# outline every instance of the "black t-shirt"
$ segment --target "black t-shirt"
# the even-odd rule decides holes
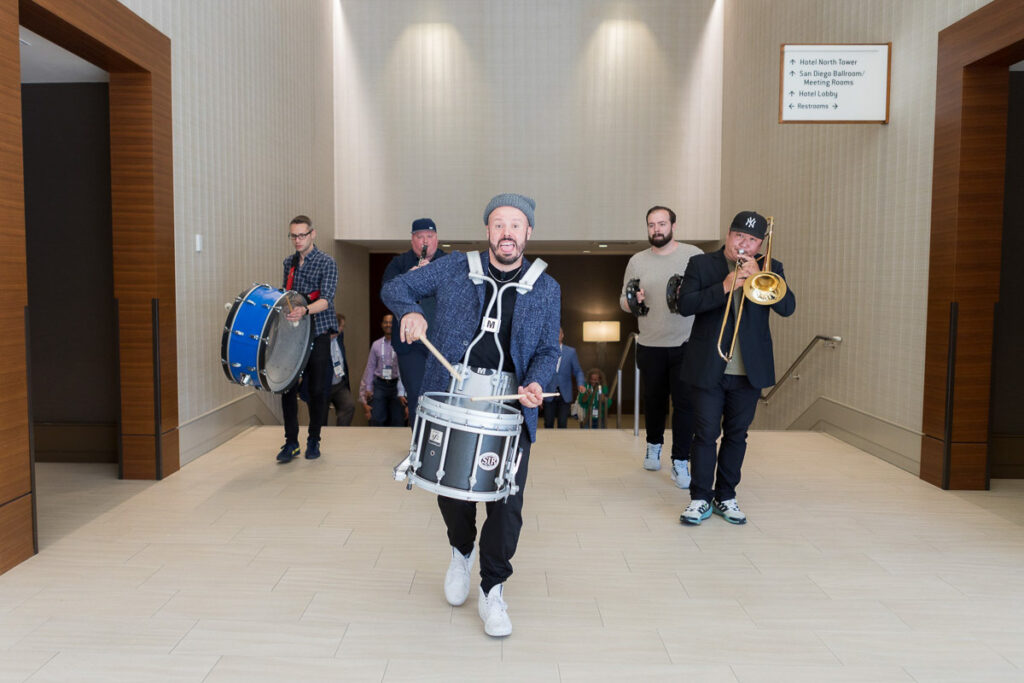
[[[501,307],[500,326],[497,339],[505,356],[501,370],[515,374],[515,369],[511,354],[511,328],[514,308],[518,294],[514,287],[508,287],[501,296]],[[478,368],[493,369],[498,368],[499,358],[498,349],[494,340],[496,335],[486,332],[473,348],[469,358],[469,366]],[[508,278],[509,273],[499,271],[488,263],[488,274],[497,284],[499,289],[509,282],[518,282],[525,273],[521,265],[513,278]],[[489,316],[487,306],[493,291],[491,285],[487,285],[484,310],[481,322],[485,316],[497,318],[497,300]]]

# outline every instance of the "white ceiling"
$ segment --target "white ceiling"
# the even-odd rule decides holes
[[[21,63],[21,83],[109,82],[109,74],[104,70],[86,61],[23,27],[19,27]]]

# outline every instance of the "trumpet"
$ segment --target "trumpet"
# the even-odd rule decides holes
[[[733,357],[743,312],[745,299],[759,305],[770,305],[782,299],[788,290],[785,280],[771,271],[771,253],[773,233],[773,217],[768,216],[767,225],[766,246],[761,270],[745,280],[743,287],[743,297],[738,305],[733,335],[727,354],[721,348],[732,306],[735,286],[729,292],[718,338],[717,349],[719,356],[728,363]],[[739,250],[739,258],[733,274],[734,282],[744,262],[745,250]]]

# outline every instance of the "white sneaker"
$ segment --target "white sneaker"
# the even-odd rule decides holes
[[[699,499],[691,501],[679,518],[682,523],[693,525],[699,525],[711,516],[711,507],[705,500]]]
[[[468,557],[463,555],[457,548],[452,547],[452,558],[445,577],[444,588],[445,597],[451,606],[461,606],[467,599],[470,588],[470,573],[473,566],[476,554],[476,546]]]
[[[678,488],[688,491],[691,481],[691,477],[689,467],[689,460],[673,460],[673,465],[672,478]]]
[[[728,522],[734,524],[741,525],[746,523],[747,519],[745,515],[738,506],[737,500],[734,498],[723,501],[713,500],[712,505],[713,512],[720,515]]]
[[[484,624],[485,633],[493,637],[501,637],[509,635],[513,629],[507,611],[507,605],[503,599],[503,584],[496,584],[486,595],[480,587],[479,596],[478,608],[479,614]]]
[[[648,443],[647,445],[646,454],[643,465],[646,470],[653,471],[660,470],[661,467],[660,456],[662,448],[662,444],[654,444]]]

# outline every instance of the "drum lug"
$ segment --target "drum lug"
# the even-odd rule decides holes
[[[233,333],[238,336],[244,336],[244,333],[240,330],[234,330]]]
[[[255,306],[257,304],[251,300],[246,298],[245,303]]]
[[[239,368],[241,367],[241,363],[236,362],[229,364],[234,368]]]
[[[241,382],[243,385],[250,386],[253,384],[252,379],[248,374],[243,373],[240,377]]]
[[[255,334],[251,334],[250,337],[252,339],[257,341],[261,341],[261,337],[260,336]]]

